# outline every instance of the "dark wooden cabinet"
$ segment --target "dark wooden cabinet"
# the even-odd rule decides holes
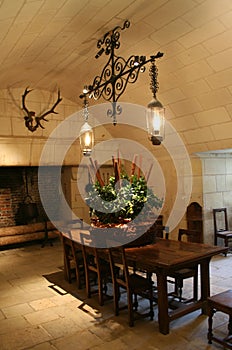
[[[195,241],[199,243],[203,243],[203,223],[202,208],[200,204],[196,202],[192,202],[187,208],[186,218],[187,220],[187,228],[190,230],[195,230],[196,232],[196,239]]]

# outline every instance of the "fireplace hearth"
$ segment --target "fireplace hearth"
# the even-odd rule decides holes
[[[0,167],[0,227],[6,227],[18,225],[22,225],[44,221],[46,217],[40,199],[38,187],[38,167]]]
[[[0,250],[19,244],[23,244],[26,242],[41,240],[43,247],[50,238],[57,238],[59,233],[54,225],[49,220],[43,208],[40,198],[38,182],[38,167],[10,167],[0,167]],[[48,170],[50,175],[48,180],[45,176],[43,180],[46,186],[46,194],[52,198],[54,197],[53,184],[56,183],[52,176],[54,168],[50,167]],[[59,201],[55,200],[53,201],[56,203]]]

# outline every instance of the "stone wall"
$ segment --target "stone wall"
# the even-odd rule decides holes
[[[202,161],[203,181],[203,192],[204,206],[203,208],[204,222],[205,242],[208,243],[213,244],[214,231],[213,220],[213,215],[212,210],[215,208],[226,207],[227,209],[229,225],[230,229],[232,228],[232,200],[231,202],[232,194],[232,153],[213,153],[209,154],[203,152],[200,156]]]

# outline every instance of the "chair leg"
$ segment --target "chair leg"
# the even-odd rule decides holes
[[[232,335],[232,316],[231,314],[229,318],[228,329],[229,335]]]
[[[76,275],[77,283],[77,287],[78,289],[82,289],[81,277],[79,272],[76,268]]]
[[[153,303],[153,289],[151,288],[149,295],[150,296],[149,300],[150,304],[150,320],[153,320],[154,316]]]
[[[121,294],[120,292],[120,288],[118,285],[115,290],[116,291],[115,298],[115,315],[118,316],[119,314],[119,302]]]
[[[79,262],[78,259],[75,258],[75,270],[76,274],[77,288],[80,289],[82,288],[82,279],[83,273],[81,273],[81,270],[79,264],[78,266]],[[75,251],[73,251],[73,254],[75,254]]]
[[[217,243],[217,236],[215,232],[214,237],[214,244],[216,247]]]
[[[128,314],[129,326],[132,327],[134,326],[133,308],[133,297],[132,293],[128,292],[127,293],[127,297],[128,301],[127,299],[128,305]]]
[[[120,293],[119,286],[114,283],[113,286],[114,303],[114,312],[115,316],[118,316],[119,314],[119,305]]]
[[[183,280],[178,278],[176,278],[175,281],[175,289],[174,293],[176,294],[179,299],[180,303],[182,299],[182,292],[183,284]]]
[[[198,299],[198,271],[196,271],[196,274],[193,279],[193,297],[196,302]]]
[[[99,304],[100,306],[104,305],[103,292],[103,282],[101,278],[99,276],[98,283],[98,292]]]
[[[137,294],[134,294],[134,301],[133,305],[135,309],[136,312],[138,308],[138,301]]]
[[[87,268],[85,271],[86,290],[87,298],[91,298],[91,290],[90,285],[89,272]]]
[[[227,236],[224,241],[225,241],[225,247],[228,247],[229,244]],[[224,253],[225,257],[227,256],[227,252]]]
[[[66,252],[64,252],[64,270],[65,278],[70,284],[71,282],[71,265],[70,261],[67,256],[68,253]]]
[[[212,331],[213,319],[214,311],[211,307],[209,310],[208,325],[208,344],[212,344],[213,333]]]

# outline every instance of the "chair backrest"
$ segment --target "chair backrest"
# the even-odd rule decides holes
[[[116,282],[125,287],[128,287],[129,279],[129,271],[125,253],[125,251],[124,247],[119,247],[115,248],[110,248],[109,251],[109,258],[112,276],[113,283]],[[119,274],[118,271],[118,265],[122,266],[123,272],[123,274]]]
[[[72,243],[70,242],[72,242],[71,238],[66,235],[62,233],[60,235],[63,247],[66,251],[66,253],[69,249],[71,252],[72,247]]]
[[[75,258],[76,263],[78,263],[83,260],[83,255],[79,253],[82,253],[82,246],[81,244],[76,242],[72,240],[71,243],[72,251],[73,255]]]
[[[87,246],[91,245],[92,241],[92,236],[90,231],[86,230],[79,230],[79,237],[81,245]]]
[[[183,229],[179,229],[178,236],[178,240],[181,241],[183,240],[184,236],[185,236],[188,242],[197,243],[201,243],[200,232],[195,230]]]
[[[89,270],[96,272],[98,272],[99,266],[99,262],[97,253],[97,249],[92,247],[91,248],[87,247],[84,245],[82,245],[82,251],[84,264],[86,276],[87,275]]]
[[[156,221],[149,229],[147,232],[148,232],[154,236],[153,238],[154,242],[156,237],[160,238],[164,238],[168,239],[169,237],[168,227],[163,225]]]
[[[217,209],[213,209],[213,215],[214,225],[214,229],[215,233],[222,231],[227,231],[228,229],[228,228],[227,209],[225,208],[215,208]]]

